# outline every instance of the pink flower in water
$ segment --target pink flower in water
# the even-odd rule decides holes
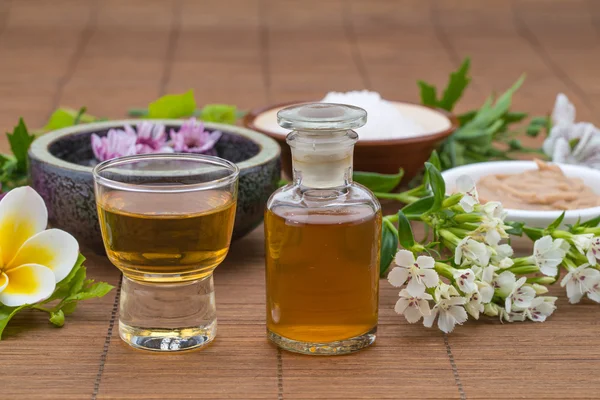
[[[92,148],[94,155],[98,161],[104,161],[123,156],[134,155],[136,154],[136,146],[137,136],[135,132],[118,129],[110,129],[105,137],[101,137],[96,134],[92,134],[91,140]]]
[[[140,154],[173,152],[173,149],[167,145],[167,134],[164,125],[160,124],[154,124],[146,121],[140,123],[136,126],[137,132],[130,125],[125,125],[125,133],[136,135],[137,138],[135,146],[136,150],[136,154]]]
[[[220,138],[222,134],[218,131],[209,132],[205,130],[202,122],[198,121],[194,118],[192,118],[184,123],[178,132],[171,130],[171,138],[174,150],[178,152],[203,153],[209,152]]]

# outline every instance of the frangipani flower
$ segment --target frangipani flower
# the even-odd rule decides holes
[[[474,264],[483,267],[487,266],[489,264],[491,252],[485,244],[477,241],[467,236],[458,243],[458,244],[455,250],[455,264],[460,265]]]
[[[562,262],[570,246],[567,242],[562,239],[553,240],[551,236],[547,235],[535,241],[534,245],[533,262],[540,268],[540,272],[548,276],[556,276],[558,272],[558,267]]]
[[[570,303],[578,303],[585,294],[592,299],[596,301],[598,294],[597,290],[600,279],[600,271],[590,267],[590,264],[585,263],[567,273],[561,281],[561,287],[566,287],[567,293]]]
[[[178,132],[171,130],[171,138],[174,150],[178,152],[183,152],[204,153],[212,149],[221,136],[221,132],[217,131],[210,132],[204,130],[204,126],[202,122],[198,121],[194,118],[192,118],[184,123]]]
[[[94,133],[91,137],[91,142],[92,148],[95,158],[99,161],[104,161],[119,157],[127,156],[136,154],[136,142],[137,138],[135,133],[129,132],[119,129],[110,129],[105,137],[101,137]]]
[[[65,278],[74,266],[78,256],[79,250],[77,241],[69,233],[56,229],[45,230],[47,223],[47,209],[41,197],[31,187],[22,187],[11,190],[0,202],[0,303],[12,307],[39,302],[49,297],[54,291],[56,284]]]
[[[475,184],[471,177],[466,175],[463,175],[458,178],[456,182],[457,188],[459,192],[464,194],[459,203],[465,212],[469,213],[473,211],[475,205],[479,204],[479,200],[478,195]]]
[[[399,287],[408,281],[407,290],[412,296],[421,296],[424,292],[426,287],[433,287],[437,285],[439,281],[439,277],[437,273],[434,269],[435,262],[433,258],[428,256],[420,256],[415,260],[413,253],[407,250],[399,250],[395,257],[395,262],[398,266],[393,268],[388,275],[388,280],[394,287]]]
[[[431,314],[428,300],[432,300],[434,298],[429,294],[424,292],[417,296],[411,295],[407,289],[403,289],[399,294],[400,298],[395,305],[395,312],[404,316],[409,323],[414,323],[420,320],[422,316],[427,316]]]
[[[135,131],[130,125],[125,125],[124,129],[127,134],[136,136],[136,142],[135,146],[136,150],[136,154],[161,153],[172,153],[173,149],[167,145],[167,134],[164,125],[151,123],[152,122],[143,121],[137,125]]]

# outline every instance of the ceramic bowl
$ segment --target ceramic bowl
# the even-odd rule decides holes
[[[455,193],[457,178],[462,175],[468,175],[476,182],[484,176],[498,174],[517,174],[529,170],[538,169],[534,161],[498,161],[472,164],[454,168],[443,172],[442,175],[446,184],[446,190],[447,194]],[[509,209],[505,209],[507,213],[507,220],[522,222],[532,227],[545,228],[561,215],[562,211],[544,211]],[[579,178],[595,192],[600,196],[600,171],[581,166],[562,164],[558,164],[566,176]],[[600,207],[572,210],[566,210],[562,228],[569,224],[574,224],[580,217],[584,221],[600,216]]]
[[[33,142],[29,151],[30,168],[33,187],[44,199],[48,208],[50,225],[72,233],[80,242],[98,250],[103,248],[98,222],[92,173],[92,167],[95,163],[90,141],[91,133],[104,135],[112,128],[121,128],[126,124],[135,125],[140,120],[123,120],[86,124],[62,129],[42,135]],[[280,149],[275,141],[264,135],[244,128],[227,125],[205,123],[207,130],[218,130],[224,133],[215,147],[217,155],[237,164],[240,170],[239,181],[239,195],[233,237],[240,238],[259,225],[263,218],[264,206],[270,195],[277,187],[277,183],[280,178]],[[179,120],[158,120],[154,122],[165,124],[168,130],[178,127],[185,121]]]
[[[403,168],[405,173],[405,179],[409,179],[416,175],[421,169],[433,150],[447,137],[454,132],[458,125],[457,119],[446,111],[406,102],[392,102],[400,111],[404,115],[420,124],[426,129],[427,133],[419,136],[395,139],[375,140],[359,140],[355,146],[354,155],[354,170],[392,174],[398,172],[399,168]],[[283,169],[287,176],[291,177],[292,168],[291,161],[291,151],[285,140],[289,131],[277,126],[277,112],[285,107],[304,102],[289,102],[252,110],[244,119],[244,125],[249,128],[263,133],[274,139],[280,144],[282,151],[282,161]]]

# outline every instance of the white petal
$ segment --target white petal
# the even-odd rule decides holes
[[[14,268],[7,272],[8,280],[8,284],[0,294],[0,302],[11,307],[36,303],[49,297],[53,292],[55,288],[55,282],[54,273],[48,268],[44,266],[36,264],[26,264],[18,267]]]
[[[403,314],[407,308],[410,302],[408,299],[404,298],[400,298],[396,303],[394,309],[397,314]]]
[[[568,281],[566,285],[567,295],[569,299],[570,303],[574,304],[579,302],[583,296],[584,293],[582,292],[578,283],[571,279],[571,280]]]
[[[425,299],[427,299],[431,300],[432,298],[429,294],[425,293],[426,296],[423,296],[423,299],[419,300],[418,303],[419,309],[422,315],[427,316],[431,314],[431,312],[429,302]]]
[[[459,202],[459,204],[467,214],[474,210],[474,205],[479,203],[476,200],[469,196],[465,194],[461,199]]]
[[[534,251],[543,253],[551,248],[553,243],[552,237],[548,235],[546,235],[534,242]]]
[[[475,183],[471,177],[467,175],[462,175],[457,178],[456,182],[456,186],[459,191],[463,193],[470,191],[475,187]]]
[[[410,294],[415,297],[421,297],[422,295],[425,291],[425,285],[419,282],[415,278],[411,279],[407,286],[407,289]]]
[[[395,260],[395,264],[396,264],[403,267],[410,267],[414,265],[415,263],[415,259],[413,253],[407,250],[402,249],[404,250],[400,250],[396,253]]]
[[[7,265],[15,255],[23,243],[32,236],[42,231],[46,228],[48,216],[46,207],[43,200],[39,194],[29,187],[21,187],[11,190],[0,202],[0,245],[2,261],[2,265]]]
[[[499,293],[503,296],[508,296],[513,289],[515,285],[516,281],[516,277],[512,272],[508,271],[504,271],[495,278],[495,283],[498,287]]]
[[[482,304],[483,303],[488,303],[492,300],[494,292],[494,291],[490,284],[486,285],[479,286],[479,291]]]
[[[54,271],[56,282],[59,282],[67,276],[73,268],[78,257],[79,251],[78,243],[74,237],[67,232],[57,229],[50,229],[39,233],[27,240],[21,247],[14,258],[8,266],[8,269],[25,264],[39,264],[47,267]]]
[[[489,266],[485,268],[484,267],[482,275],[482,279],[484,282],[491,283],[493,279],[494,272],[494,268],[493,266]]]
[[[441,311],[438,320],[438,326],[442,331],[446,333],[450,333],[454,328],[456,321],[453,316],[449,313],[445,311]]]
[[[486,231],[485,239],[486,243],[487,243],[492,246],[496,246],[500,241],[501,240],[501,236],[499,232],[495,229],[491,230]]]
[[[422,316],[422,315],[418,308],[414,307],[407,307],[403,314],[406,319],[409,323],[414,323],[418,321],[419,321]]]
[[[405,268],[399,267],[394,267],[389,273],[387,279],[388,277],[388,282],[393,286],[398,287],[402,286],[406,281],[407,280],[409,275],[409,271]]]
[[[513,255],[514,251],[512,247],[508,244],[503,244],[498,246],[497,245],[496,249],[498,256],[502,258],[506,257],[510,257]]]
[[[576,113],[574,105],[570,102],[567,96],[560,92],[557,96],[552,114],[552,121],[554,125],[561,124],[570,124],[574,123],[575,119]]]
[[[549,263],[544,263],[538,267],[540,267],[540,272],[545,275],[553,277],[557,275],[558,271],[558,269],[556,265],[548,264]]]
[[[586,256],[590,265],[596,265],[597,261],[592,248],[591,248],[587,251]]]
[[[446,311],[453,316],[457,323],[461,324],[465,322],[468,318],[468,316],[464,308],[459,306],[452,306]]]
[[[435,261],[432,257],[428,256],[419,256],[416,260],[416,262],[419,267],[419,268],[430,269],[434,268]]]
[[[436,308],[434,308],[428,316],[424,316],[423,321],[423,325],[426,327],[431,328],[436,317],[438,313],[438,309]]]
[[[438,273],[434,270],[421,270],[420,273],[422,276],[422,281],[425,285],[426,286],[430,288],[436,286],[439,282],[439,278]]]

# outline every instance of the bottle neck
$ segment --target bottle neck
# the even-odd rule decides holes
[[[291,144],[293,172],[293,177],[295,184],[303,187],[320,189],[346,186],[352,184],[353,162],[353,156],[354,144],[356,140],[356,135],[352,130],[347,133],[343,132],[339,135],[340,141],[332,141],[330,135],[328,140],[322,142],[317,139],[311,142],[303,141],[287,141]]]

